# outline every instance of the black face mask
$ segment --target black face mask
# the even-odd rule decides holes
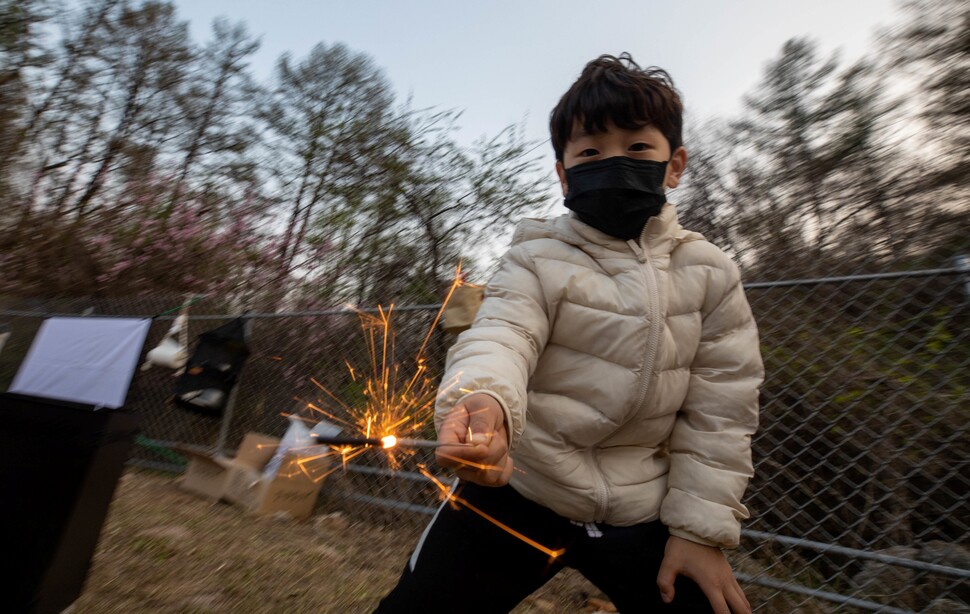
[[[634,159],[624,156],[617,156],[601,160],[580,164],[565,170],[568,191],[565,197],[565,206],[576,213],[583,222],[607,234],[628,241],[639,236],[649,218],[658,214],[666,201],[663,185],[667,162]]]

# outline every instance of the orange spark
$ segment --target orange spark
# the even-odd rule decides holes
[[[451,488],[447,486],[434,477],[424,466],[419,466],[419,471],[433,482],[441,491],[449,502],[462,505],[511,535],[546,554],[552,559],[556,559],[565,552],[564,548],[554,550],[543,545],[514,529],[488,514],[452,492]]]
[[[438,450],[437,455],[470,467],[485,471],[502,471],[501,467],[494,465],[490,465],[478,463],[444,453]]]
[[[309,380],[327,396],[326,402],[306,403],[306,409],[332,420],[361,434],[366,438],[384,438],[388,461],[393,469],[400,465],[400,455],[415,454],[414,448],[386,444],[387,438],[404,439],[423,439],[432,421],[439,383],[430,377],[425,353],[432,335],[455,289],[462,284],[460,264],[446,297],[423,339],[413,361],[403,364],[397,360],[393,324],[394,305],[377,307],[376,313],[366,312],[349,304],[346,308],[358,315],[367,358],[364,365],[353,365],[347,359],[343,361],[351,380],[355,383],[361,399],[350,403],[314,377]],[[457,377],[441,385],[441,390],[452,389],[457,383]],[[343,451],[344,465],[351,457],[348,451]],[[354,448],[354,457],[364,450]]]

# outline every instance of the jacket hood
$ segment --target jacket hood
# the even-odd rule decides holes
[[[668,254],[681,243],[704,239],[703,235],[683,228],[678,221],[675,206],[667,202],[659,214],[649,219],[639,239],[625,241],[602,232],[584,223],[573,212],[553,218],[527,218],[520,223],[512,237],[512,245],[543,238],[555,239],[580,248],[592,244],[612,251],[628,253],[632,250],[642,249],[654,257]]]

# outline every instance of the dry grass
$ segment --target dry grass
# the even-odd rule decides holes
[[[236,507],[206,501],[179,490],[175,476],[129,469],[121,480],[107,518],[84,592],[76,604],[75,614],[106,613],[173,612],[191,614],[240,612],[291,613],[351,613],[372,611],[382,596],[393,586],[419,534],[421,525],[413,523],[379,526],[355,520],[346,515],[320,513],[309,521],[302,523],[249,515]],[[543,612],[567,613],[590,612],[587,599],[600,593],[578,574],[567,570],[519,606],[514,613]]]

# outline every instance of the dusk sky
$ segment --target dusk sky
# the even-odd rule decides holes
[[[528,139],[547,141],[547,115],[587,61],[601,54],[629,51],[641,65],[658,65],[670,71],[687,104],[689,122],[738,112],[743,95],[759,81],[763,68],[789,38],[803,35],[817,40],[823,53],[840,52],[844,61],[858,58],[872,42],[876,28],[895,22],[897,0],[814,0],[810,2],[779,2],[775,0],[693,0],[686,2],[639,0],[600,0],[594,3],[571,0],[493,0],[474,2],[435,0],[396,1],[382,0],[329,1],[325,0],[177,0],[181,16],[190,21],[195,41],[207,40],[212,19],[221,15],[244,23],[263,43],[251,66],[258,79],[268,78],[278,57],[287,51],[300,61],[317,42],[343,42],[354,50],[369,53],[394,85],[400,100],[412,94],[415,106],[462,110],[460,139],[469,142],[482,135],[493,136],[509,124],[525,121]],[[552,151],[541,147],[541,152],[552,160]]]

